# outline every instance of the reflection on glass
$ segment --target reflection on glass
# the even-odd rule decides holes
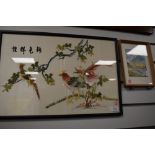
[[[99,60],[99,61],[94,64],[97,65],[112,65],[116,63],[116,61],[111,60],[107,61],[109,60]]]
[[[32,75],[38,75],[40,73],[36,72],[25,72],[25,74]]]
[[[109,81],[116,81],[116,79],[114,78],[109,78]]]
[[[33,77],[29,79],[34,80],[36,81],[37,78]]]
[[[127,55],[136,55],[143,56],[147,56],[147,50],[145,45],[137,45],[137,46],[131,49],[127,52]]]
[[[24,64],[29,63],[34,64],[35,62],[34,58],[21,58],[17,57],[19,58],[12,58],[12,59],[15,63],[19,63]]]

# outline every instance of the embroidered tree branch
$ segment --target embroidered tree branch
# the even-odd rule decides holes
[[[88,40],[81,40],[75,47],[70,43],[66,43],[62,45],[57,45],[55,53],[56,54],[52,56],[46,64],[41,64],[40,66],[38,61],[36,62],[26,69],[24,69],[24,75],[26,71],[32,71],[41,73],[42,76],[48,85],[53,85],[55,84],[55,80],[53,78],[53,74],[51,73],[46,73],[46,71],[49,67],[52,61],[53,61],[57,58],[58,60],[63,59],[65,59],[65,57],[71,57],[76,54],[77,54],[77,59],[83,62],[85,62],[87,58],[87,54],[88,55],[92,56],[93,54],[93,50],[94,46],[90,45],[89,46]],[[18,72],[17,73],[13,73],[13,74],[9,80],[8,78],[8,82],[3,85],[4,90],[3,91],[3,92],[6,91],[8,92],[13,86],[19,82],[23,81],[23,80],[20,75],[22,73]]]

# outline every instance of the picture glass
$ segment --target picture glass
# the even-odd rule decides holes
[[[123,61],[124,71],[126,83],[130,85],[134,84],[141,85],[151,85],[153,84],[152,80],[152,76],[149,59],[148,56],[148,52],[147,47],[146,45],[142,45],[132,44],[122,43],[122,53]]]
[[[70,115],[93,114],[115,114],[120,113],[120,106],[121,102],[119,89],[117,70],[117,64],[115,48],[115,41],[98,39],[90,39],[82,37],[81,38],[61,36],[47,36],[31,34],[9,34],[3,33],[2,36],[0,70],[0,82],[1,86],[0,95],[0,116],[45,116]],[[137,76],[143,76],[147,75],[143,69],[143,73]],[[141,59],[142,65],[147,65],[143,59]]]

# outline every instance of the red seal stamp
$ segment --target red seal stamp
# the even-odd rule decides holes
[[[132,82],[131,78],[130,80],[129,78],[128,83],[131,84]]]

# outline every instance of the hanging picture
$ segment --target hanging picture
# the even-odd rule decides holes
[[[125,86],[127,86],[146,87],[144,86],[153,87],[155,84],[155,74],[154,67],[151,50],[150,45],[149,43],[134,41],[121,40],[119,43],[121,54],[121,59],[123,68],[124,80]]]
[[[6,32],[2,32],[1,47],[0,76],[0,117],[27,117],[31,116],[36,117],[79,116],[96,115],[119,115],[122,113],[121,108],[121,95],[116,50],[116,40],[107,38],[83,36],[58,34],[38,33],[7,32]]]

